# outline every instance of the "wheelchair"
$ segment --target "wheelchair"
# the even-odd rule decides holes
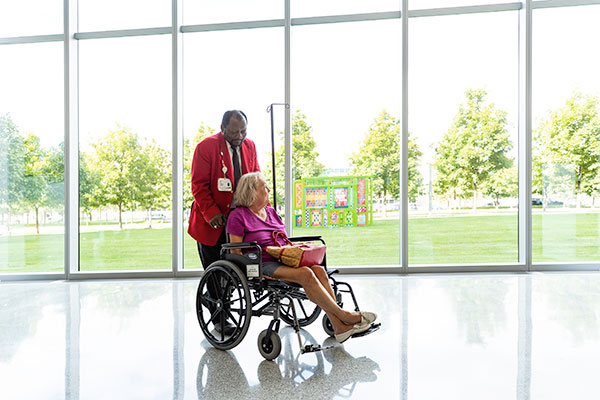
[[[259,334],[257,342],[259,352],[267,360],[274,360],[281,353],[281,340],[278,334],[281,320],[292,327],[297,335],[301,353],[319,351],[325,349],[318,345],[308,344],[303,346],[299,328],[310,325],[319,318],[321,308],[309,300],[302,287],[298,284],[271,279],[265,279],[262,275],[262,248],[255,242],[226,243],[221,247],[220,260],[214,262],[205,270],[198,287],[196,299],[196,312],[201,329],[208,342],[214,347],[221,350],[228,350],[237,346],[245,337],[250,325],[251,318],[266,315],[273,316],[268,327]],[[350,294],[356,312],[360,311],[353,290],[348,283],[338,281],[332,277],[339,270],[327,270],[325,256],[322,265],[327,271],[338,305],[343,306],[342,293]],[[322,317],[322,328],[331,337],[335,337],[333,327],[326,314]],[[325,244],[321,236],[289,237],[290,241],[303,242],[318,241]],[[225,320],[233,322],[234,330],[229,335],[225,334]],[[379,324],[373,324],[370,330],[353,336],[362,336],[378,329]],[[243,249],[243,255],[230,252],[234,249]]]

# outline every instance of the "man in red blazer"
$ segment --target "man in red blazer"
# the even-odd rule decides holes
[[[203,140],[196,147],[191,166],[191,188],[194,199],[189,220],[188,233],[197,241],[199,254],[204,268],[208,267],[211,263],[219,259],[221,245],[226,242],[225,229],[225,222],[231,207],[237,178],[245,173],[260,171],[257,157],[255,144],[250,140],[246,139],[247,119],[246,115],[240,110],[226,111],[223,117],[220,132]]]

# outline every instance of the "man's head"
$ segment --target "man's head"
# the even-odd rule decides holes
[[[233,146],[240,146],[245,138],[246,137],[247,121],[246,115],[241,110],[231,110],[224,113],[222,121],[221,130],[226,140]]]

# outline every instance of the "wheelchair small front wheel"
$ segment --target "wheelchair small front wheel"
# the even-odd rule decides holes
[[[277,332],[271,331],[270,337],[267,337],[268,331],[267,329],[261,332],[258,337],[257,343],[260,354],[266,359],[270,361],[276,358],[281,352],[281,340]]]
[[[328,336],[333,337],[335,336],[335,332],[332,324],[330,320],[326,314],[325,314],[322,319],[322,326],[324,330],[328,335]]]
[[[249,287],[245,276],[235,264],[225,260],[219,260],[210,265],[205,271],[198,288],[196,302],[196,311],[200,326],[206,338],[213,347],[222,350],[228,350],[238,345],[244,338],[248,330],[252,313],[252,308]]]

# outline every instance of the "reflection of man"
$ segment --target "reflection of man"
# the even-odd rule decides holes
[[[224,225],[231,206],[236,182],[241,175],[250,172],[261,171],[258,164],[255,144],[250,140],[246,139],[247,119],[245,114],[239,110],[226,111],[223,117],[220,132],[205,139],[197,145],[192,161],[191,172],[191,189],[194,199],[189,220],[188,233],[196,240],[200,257],[204,268],[208,267],[211,263],[219,259],[221,246],[226,240]]]

